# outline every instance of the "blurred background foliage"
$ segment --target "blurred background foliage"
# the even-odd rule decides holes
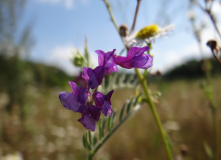
[[[60,69],[29,61],[27,59],[34,41],[31,35],[31,30],[33,23],[21,27],[19,21],[21,20],[26,0],[0,0],[0,108],[0,159],[6,159],[6,157],[22,157],[26,160],[61,160],[86,159],[85,153],[81,142],[81,138],[85,130],[82,125],[77,122],[80,115],[74,113],[63,108],[58,98],[58,93],[64,90],[71,91],[67,82],[76,78],[73,76],[69,76]],[[162,96],[155,101],[158,110],[163,123],[171,138],[173,145],[176,158],[180,156],[189,160],[203,160],[208,158],[204,150],[203,145],[213,146],[213,138],[210,106],[199,86],[199,82],[204,75],[203,65],[203,61],[190,60],[160,76],[150,75],[150,85],[152,93],[161,91]],[[98,153],[96,159],[125,159],[129,160],[150,159],[164,159],[165,154],[159,134],[152,116],[147,106],[143,106],[125,125],[117,131]],[[217,106],[221,105],[220,93],[221,87],[220,83],[221,79],[221,68],[219,63],[213,59],[209,59],[211,66],[212,79],[214,86],[214,93]],[[123,103],[129,98],[135,95],[135,89],[126,89],[116,90],[112,99],[112,104],[113,108],[119,110]],[[220,108],[218,112],[220,123]]]

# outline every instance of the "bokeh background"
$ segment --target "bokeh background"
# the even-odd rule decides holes
[[[58,98],[59,91],[71,91],[67,81],[74,80],[81,70],[73,65],[73,57],[77,50],[83,53],[85,37],[87,38],[91,61],[96,67],[97,63],[97,56],[94,51],[100,49],[106,52],[117,48],[117,54],[124,48],[119,36],[110,19],[107,9],[102,0],[0,0],[0,160],[9,160],[13,159],[26,160],[61,160],[86,159],[87,156],[82,144],[82,136],[85,132],[85,128],[76,120],[81,116],[63,108]],[[215,101],[218,107],[218,125],[221,121],[221,114],[220,110],[221,100],[220,96],[221,66],[212,56],[210,48],[205,45],[209,39],[215,39],[220,43],[218,36],[206,14],[190,1],[162,0],[142,0],[135,30],[156,22],[161,28],[174,23],[175,29],[165,37],[154,41],[152,52],[154,59],[153,66],[150,70],[149,81],[151,92],[161,92],[161,96],[155,102],[164,127],[171,139],[176,159],[200,160],[209,159],[205,150],[206,146],[213,149],[214,143],[213,125],[210,105],[202,88],[205,77],[203,66],[205,59],[210,62],[211,83]],[[128,120],[107,142],[96,155],[95,159],[126,159],[130,160],[159,159],[165,159],[166,155],[158,130],[148,105],[142,105],[139,111]],[[136,6],[136,0],[109,0],[118,24],[125,24],[131,27]],[[127,99],[136,95],[135,88],[124,88],[116,90],[112,98],[112,107],[118,111]],[[215,1],[212,10],[219,28],[221,24],[221,1]],[[134,70],[128,71],[121,69],[120,73],[134,74]],[[155,74],[159,69],[162,75]],[[204,0],[198,2],[204,4]]]

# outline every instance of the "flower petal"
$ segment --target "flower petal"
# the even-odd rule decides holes
[[[149,48],[150,47],[146,46],[141,48],[137,47],[134,47],[130,48],[127,54],[127,58],[128,60],[134,58],[136,56],[141,56],[144,52],[149,50]]]
[[[81,105],[78,101],[77,103],[77,96],[71,93],[67,92],[60,92],[59,94],[59,98],[63,106],[68,109],[73,110],[75,112],[77,112],[79,108]]]
[[[100,115],[100,111],[102,110],[98,107],[93,105],[91,105],[87,108],[89,108],[89,113],[93,118],[94,119],[97,121],[99,121]]]
[[[129,69],[134,68],[139,68],[146,69],[152,66],[152,58],[149,54],[145,54],[143,53],[149,49],[149,47],[148,46],[141,48],[137,47],[133,47],[129,50],[127,55],[126,57],[118,56],[116,58],[116,63],[122,67],[125,68]]]
[[[84,104],[85,104],[86,101],[88,97],[88,90],[87,89],[80,86],[78,87],[76,83],[71,81],[69,81],[69,85],[71,86],[73,94],[77,96],[77,99],[79,103]]]
[[[115,59],[116,55],[114,53],[116,49],[112,50],[114,51],[108,52],[106,53],[101,50],[94,51],[98,54],[98,56],[99,66],[103,66],[105,71],[105,74],[109,75],[113,72],[117,72],[118,70],[116,63],[115,64]]]
[[[111,102],[110,100],[114,90],[113,90],[111,91],[105,95],[104,95],[100,92],[96,92],[94,93],[95,101],[96,106],[97,106],[102,109],[102,112],[106,117],[109,112],[110,116],[112,115],[112,111]]]
[[[107,101],[105,101],[103,106],[102,109],[102,113],[106,116],[107,116],[108,112],[111,117],[112,115],[112,108],[109,102]]]
[[[74,82],[70,81],[68,82],[71,88],[72,88],[72,92],[73,94],[77,94],[77,89],[78,87],[76,83]]]
[[[104,76],[104,68],[101,66],[99,66],[94,69],[94,70],[90,68],[84,67],[83,70],[82,76],[86,81],[88,84],[88,88],[94,89],[99,85],[101,84]]]
[[[91,115],[85,115],[87,116],[83,116],[79,119],[78,120],[81,124],[82,122],[82,124],[86,129],[90,129],[91,131],[95,131],[96,122],[97,121],[90,116]]]
[[[100,92],[95,92],[94,95],[95,99],[95,103],[97,107],[102,108],[102,107],[104,103],[104,98],[105,98],[103,94]]]
[[[146,55],[148,56],[148,60],[147,60],[146,64],[141,67],[143,69],[147,69],[151,67],[152,65],[153,59],[150,55]]]
[[[97,50],[95,51],[98,55],[98,60],[99,66],[103,66],[105,61],[105,52],[104,52],[101,50]]]
[[[100,85],[101,84],[104,77],[104,68],[101,66],[99,66],[94,69],[94,73],[97,79],[98,85]],[[92,87],[92,89],[93,89],[93,88]]]

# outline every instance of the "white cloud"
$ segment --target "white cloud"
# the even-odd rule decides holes
[[[169,37],[169,42],[174,43],[174,47],[172,44],[172,47],[168,48],[159,49],[153,50],[154,56],[154,61],[152,69],[152,71],[160,70],[164,72],[191,59],[196,59],[200,60],[201,58],[212,57],[212,54],[209,47],[205,44],[211,39],[215,39],[218,41],[220,41],[216,31],[213,26],[211,21],[207,15],[203,15],[203,19],[206,25],[206,28],[202,30],[201,35],[201,47],[202,53],[200,53],[200,50],[196,40],[190,36],[183,34],[179,33],[179,35],[174,35],[174,37]],[[221,24],[221,20],[219,16],[221,13],[221,5],[218,3],[214,3],[213,8],[213,12],[216,18],[219,27]]]
[[[37,2],[46,3],[50,3],[55,4],[61,2],[63,0],[36,0]]]
[[[71,75],[75,75],[77,74],[79,70],[72,64],[72,59],[74,55],[73,53],[76,51],[72,45],[64,45],[62,46],[57,46],[52,49],[51,50],[47,56],[45,60],[44,58],[44,62],[50,65],[55,66],[62,69],[67,72],[67,73]]]
[[[60,4],[65,5],[63,6],[67,9],[72,9],[74,6],[74,0],[36,0],[36,1],[41,3],[56,4]]]
[[[72,9],[74,5],[74,0],[64,0],[65,7],[68,9]]]

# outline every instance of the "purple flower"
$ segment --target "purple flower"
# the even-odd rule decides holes
[[[115,62],[115,59],[116,55],[114,53],[116,49],[112,50],[114,51],[108,52],[106,53],[101,50],[98,50],[94,51],[98,54],[98,58],[99,66],[103,66],[105,71],[105,74],[109,75],[113,72],[117,72],[118,70],[117,66]]]
[[[121,67],[129,69],[133,68],[137,68],[146,69],[152,66],[152,57],[148,54],[144,54],[145,51],[148,51],[149,47],[147,46],[142,48],[136,47],[134,47],[130,48],[126,57],[118,56],[117,56],[115,60],[116,60],[116,64],[120,65]]]
[[[69,81],[69,83],[72,89],[72,93],[66,92],[60,92],[59,94],[59,98],[63,106],[68,109],[75,111],[73,112],[78,112],[78,110],[80,106],[85,104],[87,100],[88,96],[88,90],[82,87],[78,87],[74,82]]]
[[[104,68],[103,66],[99,66],[94,69],[94,70],[90,68],[84,67],[83,69],[82,76],[86,81],[88,85],[88,89],[94,89],[99,85],[101,84],[104,77]]]
[[[110,100],[114,90],[113,90],[111,91],[105,95],[104,95],[100,92],[95,92],[93,96],[95,97],[95,102],[96,106],[97,106],[102,109],[102,113],[106,116],[107,116],[108,112],[111,117],[112,115],[112,111],[111,102]]]
[[[79,108],[78,113],[79,111],[82,115],[82,116],[78,121],[83,124],[86,129],[91,129],[91,131],[94,131],[95,130],[96,122],[99,121],[100,115],[100,110],[102,110],[98,107],[93,105],[90,105],[88,102],[87,105],[84,105]]]

